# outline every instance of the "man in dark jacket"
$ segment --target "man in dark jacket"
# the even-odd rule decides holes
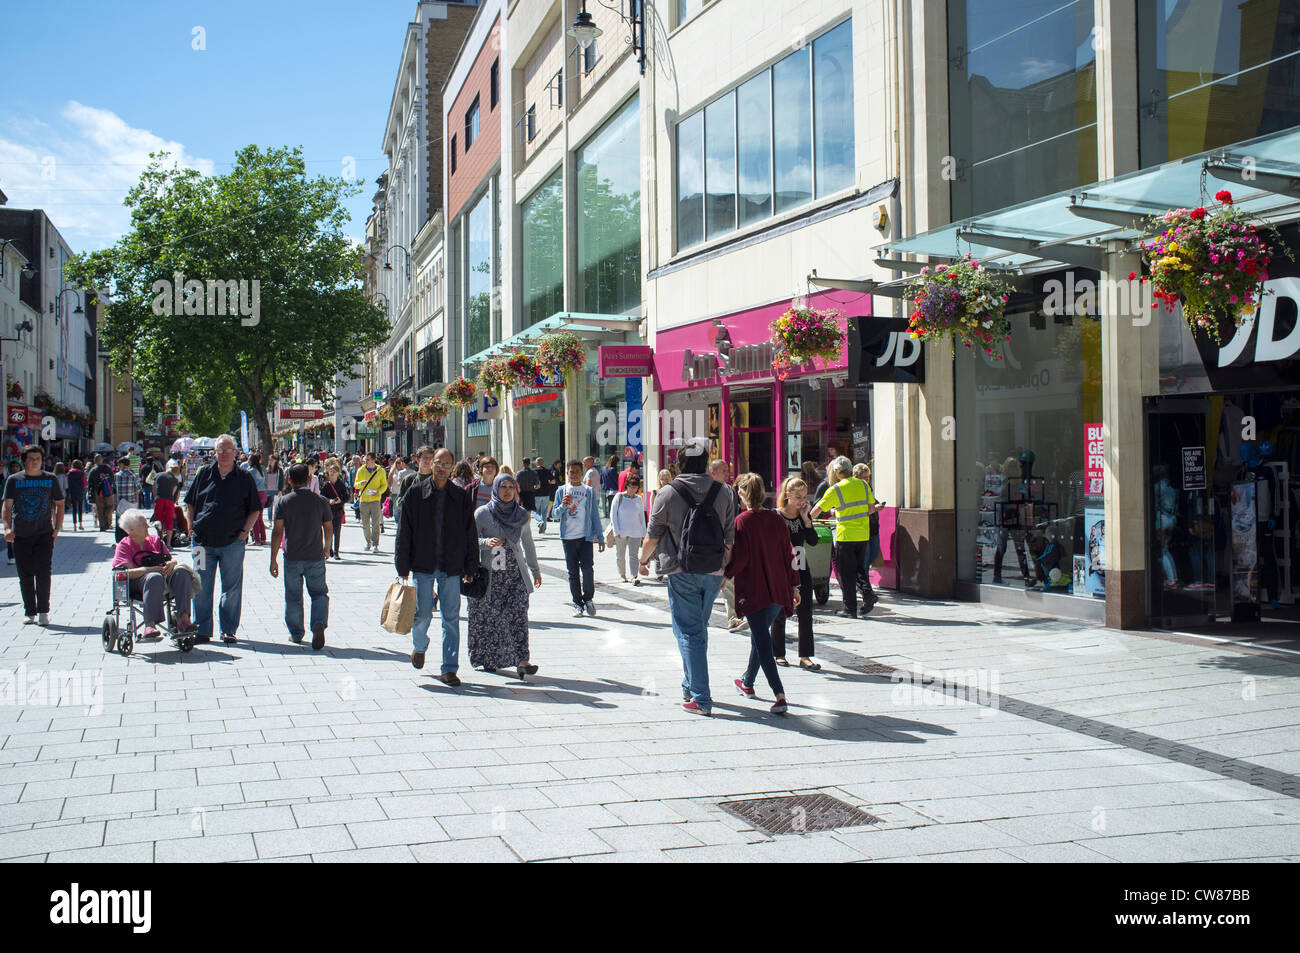
[[[535,497],[535,508],[539,533],[545,533],[553,496],[556,488],[553,471],[545,465],[543,458],[534,451],[534,464],[532,469],[537,478],[538,486]]]
[[[403,581],[413,572],[417,591],[417,609],[412,632],[413,643],[412,664],[417,669],[423,668],[429,643],[428,632],[433,612],[435,585],[442,619],[442,660],[440,680],[451,687],[458,686],[459,616],[462,581],[470,582],[479,565],[478,536],[468,493],[448,480],[455,461],[450,451],[444,448],[434,453],[432,478],[413,484],[403,503],[395,550],[396,573]],[[424,455],[431,448],[421,447],[420,456]]]

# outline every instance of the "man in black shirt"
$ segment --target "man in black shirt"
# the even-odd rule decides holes
[[[0,509],[5,529],[5,538],[13,547],[24,606],[25,624],[48,625],[53,547],[63,521],[64,495],[55,475],[43,469],[43,451],[38,445],[24,447],[21,456],[24,470],[9,475],[4,486],[3,505]]]
[[[396,574],[404,581],[413,571],[417,590],[417,608],[412,633],[413,642],[412,663],[416,669],[423,668],[429,642],[428,631],[432,618],[436,586],[443,628],[441,682],[453,687],[458,686],[459,616],[462,581],[470,582],[479,565],[478,533],[468,493],[448,480],[455,461],[450,449],[442,448],[432,455],[432,476],[413,485],[403,504],[395,550]],[[422,457],[433,448],[421,447],[419,453]]]
[[[313,634],[312,647],[316,651],[324,647],[329,605],[326,577],[325,556],[331,549],[333,532],[331,507],[323,497],[305,488],[310,478],[309,469],[305,464],[296,464],[287,471],[292,490],[278,496],[274,509],[274,526],[271,547],[270,573],[274,578],[279,576],[278,557],[281,541],[285,541],[285,620],[292,642],[300,643],[304,640],[302,587],[305,582],[311,600],[310,622]]]
[[[519,497],[519,502],[529,513],[535,509],[535,499],[539,484],[536,474],[531,468],[531,457],[524,457],[517,478],[517,482]]]
[[[200,468],[185,495],[186,514],[192,531],[194,567],[200,576],[202,587],[195,599],[193,620],[198,626],[197,642],[210,642],[213,625],[212,613],[213,591],[219,566],[222,583],[219,616],[223,642],[235,643],[242,602],[242,575],[246,539],[255,522],[261,518],[260,499],[252,475],[235,466],[236,446],[233,436],[223,435],[216,441],[216,462]]]
[[[543,458],[539,455],[535,455],[532,471],[537,477],[538,485],[535,498],[535,509],[538,522],[538,533],[546,533],[547,521],[555,490],[557,485],[552,470],[545,465]]]

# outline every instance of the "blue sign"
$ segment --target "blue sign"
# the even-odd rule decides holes
[[[643,450],[643,436],[642,397],[643,379],[639,377],[627,377],[625,381],[626,419],[627,423],[626,446],[632,448],[636,454],[636,459],[640,461]]]

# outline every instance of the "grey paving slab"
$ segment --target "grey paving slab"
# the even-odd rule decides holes
[[[155,848],[155,861],[165,863],[222,863],[254,859],[258,856],[252,835],[242,833],[156,842]]]
[[[357,846],[348,833],[348,829],[343,824],[295,829],[258,832],[252,835],[256,845],[256,854],[261,859],[300,854],[317,854],[335,851],[349,851]]]
[[[424,817],[351,822],[346,827],[357,847],[361,848],[428,843],[447,839],[447,834],[435,819]]]
[[[517,863],[521,860],[500,837],[492,836],[416,845],[409,848],[417,861],[429,863]]]
[[[508,831],[500,837],[524,861],[539,861],[553,859],[564,859],[580,855],[612,853],[614,849],[599,837],[589,831],[577,830],[568,830],[551,833],[545,832]]]

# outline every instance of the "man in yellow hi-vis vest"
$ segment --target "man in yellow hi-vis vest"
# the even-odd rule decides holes
[[[836,547],[836,569],[844,601],[844,608],[835,614],[842,617],[858,618],[857,582],[862,588],[863,614],[872,610],[877,600],[870,583],[868,567],[870,532],[870,515],[880,508],[869,485],[852,476],[853,465],[847,457],[839,456],[830,462],[827,473],[831,485],[812,510],[811,517],[816,518],[825,511],[834,510],[836,515],[835,539]]]

